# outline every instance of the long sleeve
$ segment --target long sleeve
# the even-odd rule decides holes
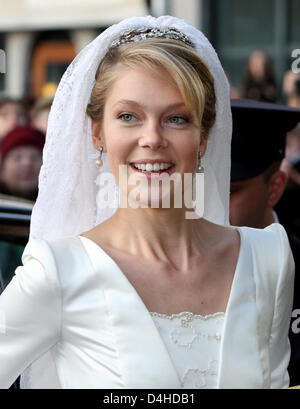
[[[276,259],[277,255],[281,261],[279,275],[276,288],[275,305],[271,332],[270,341],[270,354],[271,376],[271,388],[287,388],[289,385],[289,377],[286,368],[288,365],[290,357],[290,349],[288,337],[293,301],[294,275],[295,266],[287,235],[283,227],[278,224],[273,224],[268,228],[279,232],[280,239],[279,254],[274,256]]]
[[[0,297],[0,388],[8,388],[23,371],[31,363],[48,350],[59,340],[61,328],[61,302],[60,287],[54,259],[47,243],[42,240],[31,239],[25,248],[22,258],[23,266],[18,267],[13,278]]]

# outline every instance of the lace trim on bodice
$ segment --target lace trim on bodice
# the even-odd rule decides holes
[[[162,313],[154,312],[150,312],[151,316],[169,319],[171,320],[175,318],[187,317],[191,317],[192,319],[196,319],[198,318],[204,320],[208,320],[206,319],[213,318],[219,316],[220,316],[224,317],[225,313],[223,312],[218,312],[205,315],[197,314],[191,313],[193,312],[189,312],[185,311],[187,312],[183,312],[171,314],[170,315]]]
[[[219,362],[220,344],[222,337],[223,324],[226,313],[221,312],[205,315],[194,314],[191,312],[182,312],[169,315],[155,312],[149,312],[165,344],[179,376],[183,388],[216,388]]]

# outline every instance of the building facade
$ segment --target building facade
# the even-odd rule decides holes
[[[215,48],[232,85],[240,91],[242,87],[248,56],[255,50],[261,50],[271,57],[279,90],[281,90],[283,78],[286,71],[291,70],[296,57],[300,55],[300,0],[170,0],[155,0],[151,2],[154,8],[158,13],[171,14],[185,19],[203,31]],[[284,98],[281,92],[278,102],[283,102]]]
[[[0,0],[0,47],[5,53],[5,64],[3,51],[1,55],[0,74],[0,93],[14,97],[20,97],[26,94],[38,98],[46,91],[48,85],[58,83],[67,66],[80,50],[108,26],[130,16],[138,15],[144,15],[149,13],[147,2],[142,0],[13,0]],[[4,64],[5,66],[5,74],[3,69]]]
[[[124,0],[0,0],[0,49],[5,51],[6,74],[1,74],[1,61],[3,67],[3,54],[0,64],[0,92],[15,96],[20,96],[27,92],[38,98],[43,91],[45,84],[58,82],[66,67],[78,51],[109,25],[129,16],[152,14],[156,16],[168,14],[185,19],[203,31],[215,47],[232,85],[238,89],[241,85],[248,57],[252,51],[259,49],[269,54],[273,61],[278,85],[282,82],[284,73],[291,68],[293,62],[292,51],[300,48],[300,0]]]
[[[237,87],[241,86],[247,60],[251,52],[255,50],[261,50],[268,54],[272,59],[278,86],[281,87],[284,73],[292,68],[292,64],[295,59],[292,55],[294,50],[300,49],[300,0],[266,0],[262,1],[256,0],[202,0],[202,28],[215,47],[225,70],[228,74],[233,85]]]

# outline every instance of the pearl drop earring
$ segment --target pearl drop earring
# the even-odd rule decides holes
[[[102,157],[103,148],[104,147],[100,146],[99,151],[99,157],[96,159],[95,164],[97,168],[99,168],[103,166],[103,162]]]
[[[204,173],[204,169],[201,163],[201,151],[199,151],[198,158],[197,173]]]

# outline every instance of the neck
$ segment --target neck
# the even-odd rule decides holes
[[[193,220],[185,219],[183,209],[130,209],[119,209],[112,218],[107,221],[110,223],[110,231],[116,231],[113,241],[118,240],[117,247],[125,249],[131,253],[147,258],[153,257],[166,261],[180,257],[183,264],[187,264],[189,258],[207,244],[207,226],[208,222],[203,219]]]
[[[273,208],[268,208],[268,210],[266,212],[263,223],[263,228],[268,226],[273,223],[275,223],[275,219],[274,215]]]

